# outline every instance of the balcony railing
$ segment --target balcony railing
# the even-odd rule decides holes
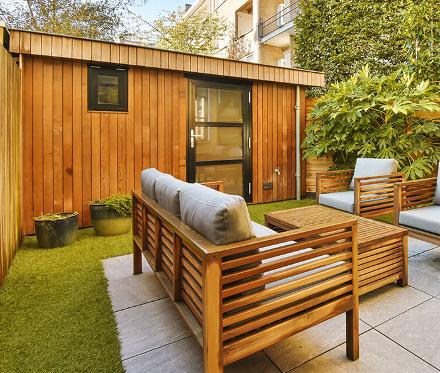
[[[285,25],[292,21],[299,12],[299,0],[296,0],[272,16],[264,20],[260,20],[259,27],[259,35],[260,39],[279,29],[283,28]]]

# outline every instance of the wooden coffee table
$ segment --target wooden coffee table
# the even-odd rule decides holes
[[[380,287],[397,281],[398,285],[403,286],[408,285],[408,233],[407,229],[365,218],[357,217],[358,221],[359,279],[359,293],[364,294]],[[283,231],[314,226],[321,224],[346,220],[357,216],[331,208],[319,205],[285,210],[265,214],[265,225],[277,231]]]

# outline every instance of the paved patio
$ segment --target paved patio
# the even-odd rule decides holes
[[[342,315],[285,340],[265,350],[227,367],[225,372],[256,372],[260,373],[283,372],[399,372],[440,372],[440,248],[422,241],[410,239],[409,256],[409,287],[388,286],[361,297],[360,319],[360,359],[354,363],[345,358],[345,317]],[[183,321],[152,271],[144,261],[144,274],[132,276],[132,256],[128,255],[105,260],[103,264],[109,284],[109,291],[119,331],[123,364],[127,372],[203,372],[202,351]]]

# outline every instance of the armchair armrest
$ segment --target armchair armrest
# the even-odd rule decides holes
[[[437,184],[437,177],[397,183],[394,186],[394,212],[393,221],[395,225],[399,225],[399,219],[400,211],[402,211],[418,207],[418,206],[429,205],[433,203],[433,201]]]
[[[334,171],[330,171],[320,172],[316,174],[316,199],[319,204],[319,197],[321,194],[337,192],[346,191],[349,189],[349,186],[355,170],[336,170]]]
[[[354,210],[356,215],[367,217],[374,217],[393,213],[394,209],[394,184],[404,181],[404,175],[401,173],[396,173],[394,174],[363,177],[355,178],[354,198],[355,202]]]

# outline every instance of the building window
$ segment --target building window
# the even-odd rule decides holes
[[[88,109],[94,111],[120,111],[124,112],[128,111],[128,96],[127,73],[127,69],[123,67],[90,65],[88,71]]]

